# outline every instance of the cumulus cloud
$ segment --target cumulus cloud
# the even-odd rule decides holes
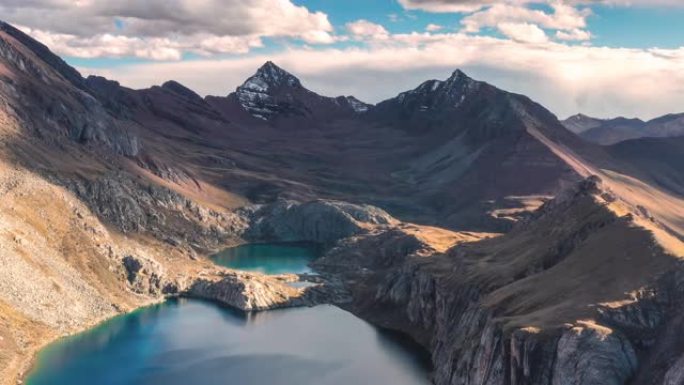
[[[517,42],[528,43],[543,43],[548,42],[548,37],[544,31],[536,25],[527,23],[500,23],[498,26],[499,30],[506,36]]]
[[[270,56],[245,57],[227,60],[206,60],[141,64],[105,70],[81,68],[85,73],[98,73],[118,80],[131,87],[145,87],[174,78],[204,94],[226,95],[253,73],[258,66],[270,59],[301,77],[305,85],[318,92],[329,95],[353,94],[372,103],[393,96],[431,78],[446,78],[456,68],[462,68],[472,76],[511,91],[528,95],[562,117],[581,112],[603,117],[623,115],[647,118],[681,110],[681,96],[684,92],[684,49],[672,50],[626,49],[568,45],[552,42],[541,44],[521,43],[508,39],[458,34],[408,34],[392,38],[406,43],[362,48],[308,50],[293,49]]]
[[[348,31],[354,38],[359,39],[363,39],[386,40],[389,36],[389,32],[382,25],[370,22],[371,21],[363,20],[364,19],[353,22],[347,23],[346,27]]]
[[[443,13],[462,12],[471,12],[479,10],[487,6],[498,4],[523,4],[534,0],[399,0],[399,2],[405,9],[412,10],[421,10],[431,12]]]
[[[243,53],[261,44],[261,37],[285,37],[299,39],[311,44],[327,44],[335,41],[333,28],[325,13],[311,11],[305,7],[296,5],[289,0],[155,0],[137,1],[115,0],[7,0],[0,3],[0,12],[5,20],[23,26],[35,36],[53,43],[51,47],[60,54],[86,57],[131,55],[151,59],[173,59],[181,57],[183,52],[192,52],[201,54],[224,53]]]
[[[587,9],[579,9],[565,4],[561,2],[555,2],[551,4],[554,12],[550,13],[539,10],[530,9],[525,7],[502,4],[498,4],[467,16],[461,22],[466,32],[475,33],[486,27],[496,27],[502,23],[532,23],[545,28],[560,30],[569,30],[580,29],[586,27],[586,18],[591,14],[591,10]]]
[[[428,12],[445,13],[465,13],[477,11],[490,6],[497,5],[518,5],[552,3],[558,0],[399,0],[399,2],[405,9],[412,10],[420,10]],[[585,4],[602,4],[624,6],[676,6],[680,7],[684,6],[684,2],[680,0],[566,0],[565,3],[570,5]]]
[[[577,28],[572,30],[564,31],[556,31],[556,38],[561,40],[572,41],[587,41],[591,39],[592,35],[589,31],[584,30]]]
[[[436,24],[428,24],[426,27],[426,31],[431,32],[435,32],[439,31],[443,29],[443,26]]]
[[[252,36],[217,36],[206,34],[198,34],[191,36],[178,36],[172,39],[160,37],[150,38],[143,38],[109,34],[100,34],[90,37],[83,37],[67,34],[54,33],[22,26],[16,26],[21,30],[45,44],[60,55],[83,58],[115,57],[135,57],[153,60],[181,60],[184,52],[192,52],[204,56],[222,53],[247,53],[253,48],[262,46],[261,38]]]

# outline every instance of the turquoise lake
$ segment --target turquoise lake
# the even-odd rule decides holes
[[[248,244],[227,249],[213,256],[212,260],[219,265],[233,269],[246,271],[259,272],[272,275],[290,273],[299,274],[312,273],[311,269],[308,265],[320,255],[319,249],[316,244],[296,243],[277,243],[275,244]]]
[[[286,309],[247,314],[200,300],[176,299],[114,318],[91,330],[56,342],[39,353],[36,367],[26,380],[27,385],[350,385],[428,385],[429,360],[423,351],[401,336],[378,329],[349,313],[334,306],[326,305],[309,308]],[[243,267],[268,273],[309,272],[307,264],[318,255],[310,246],[294,245],[251,245],[229,253],[232,261]],[[248,259],[253,254],[264,266]]]
[[[311,384],[332,385],[428,385],[427,370],[422,357],[395,336],[386,334],[354,316],[334,306],[278,310],[247,315],[203,301],[181,299],[174,300],[113,319],[94,329],[54,344],[40,354],[36,370],[27,380],[28,385],[303,385]]]

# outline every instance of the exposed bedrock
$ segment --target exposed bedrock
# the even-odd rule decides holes
[[[251,239],[264,240],[297,241],[307,241],[325,244],[331,244],[341,239],[367,232],[375,227],[396,225],[398,221],[382,210],[376,207],[368,205],[357,205],[344,202],[325,200],[317,200],[301,203],[290,201],[279,201],[273,204],[255,207],[244,211],[251,219],[251,225],[246,235]]]
[[[244,311],[260,311],[279,308],[306,306],[345,302],[350,300],[348,294],[339,282],[327,281],[305,288],[297,288],[290,286],[280,277],[262,276],[264,275],[238,272],[227,272],[223,271],[207,276],[201,276],[193,280],[189,287],[179,294],[185,296],[210,300]]]
[[[259,277],[229,272],[209,277],[200,277],[193,282],[184,294],[192,297],[212,300],[244,311],[266,310],[281,307],[294,306],[294,298],[300,297],[298,291],[267,277]]]
[[[148,234],[175,247],[193,247],[204,250],[213,250],[241,236],[248,226],[246,218],[231,212],[220,212],[204,207],[176,192],[162,186],[141,182],[128,173],[122,172],[111,172],[92,178],[74,178],[56,181],[65,186],[83,200],[98,217],[120,229],[124,233],[133,233]]]
[[[342,202],[317,200],[303,203],[288,201],[282,201],[269,205],[248,207],[241,212],[249,226],[244,235],[247,239],[271,241],[305,241],[330,245],[342,239],[358,234],[364,234],[400,223],[387,213],[375,207],[366,205],[355,205]],[[280,278],[241,272],[221,272],[205,277],[201,276],[193,281],[184,293],[190,296],[214,300],[245,311],[264,310],[282,307],[301,306],[311,306],[324,303],[341,303],[349,301],[349,295],[339,280],[334,277],[330,277],[319,284],[304,288],[293,288]]]
[[[655,244],[651,233],[634,224],[634,215],[619,210],[617,198],[601,187],[601,181],[592,177],[540,208],[528,222],[521,224],[509,234],[475,243],[462,242],[445,253],[430,251],[430,240],[419,240],[396,229],[357,236],[339,243],[318,263],[322,268],[344,277],[355,299],[350,309],[365,318],[384,326],[407,332],[431,351],[434,365],[434,382],[438,385],[517,385],[680,384],[683,377],[680,363],[684,345],[677,332],[684,323],[677,315],[684,288],[684,265]],[[616,239],[627,239],[646,246],[636,247]],[[620,268],[623,278],[616,279],[613,271]],[[627,260],[635,269],[625,267]]]
[[[107,180],[84,188],[83,195],[90,196],[95,207],[119,207],[113,211],[100,211],[103,216],[112,216],[113,221],[122,218],[118,213],[143,211],[142,206],[153,213],[163,209],[182,216],[187,220],[205,218],[197,221],[200,226],[211,218],[211,223],[229,223],[234,227],[220,228],[222,232],[231,236],[270,241],[305,241],[330,244],[355,234],[364,234],[386,228],[399,222],[383,211],[371,206],[359,206],[341,202],[321,200],[303,203],[289,202],[279,202],[271,205],[247,207],[234,216],[216,214],[188,204],[175,194],[164,190],[149,189],[146,195],[133,197],[127,183],[121,180]],[[294,288],[286,283],[298,280],[296,276],[268,276],[257,273],[239,272],[219,267],[209,267],[196,272],[170,277],[162,265],[153,260],[138,256],[126,255],[121,260],[128,286],[136,293],[156,296],[169,295],[179,295],[212,300],[245,311],[256,311],[295,306],[310,306],[326,303],[341,303],[349,301],[349,295],[339,280],[332,276],[306,288]],[[150,216],[128,215],[129,222],[121,222],[117,224],[135,231],[149,231],[155,228]],[[100,195],[94,187],[104,184],[114,190],[114,194]],[[114,195],[117,199],[113,201],[99,202],[98,197]],[[200,231],[199,235],[210,237]]]

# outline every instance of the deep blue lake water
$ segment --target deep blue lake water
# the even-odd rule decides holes
[[[217,254],[212,257],[215,263],[232,269],[248,271],[253,271],[271,275],[289,273],[300,274],[313,272],[307,265],[319,256],[319,251],[317,245],[301,243],[276,243],[274,244],[248,244],[227,249]]]
[[[92,330],[53,344],[40,354],[37,367],[27,381],[28,385],[305,385],[428,385],[427,372],[421,357],[396,338],[380,331],[349,313],[332,306],[278,310],[247,315],[202,301],[179,299],[115,318]]]
[[[40,352],[36,367],[26,380],[28,385],[341,385],[429,385],[425,354],[404,339],[376,328],[347,312],[333,306],[287,309],[247,314],[199,300],[178,299],[117,317],[91,330],[57,342]],[[216,257],[216,262],[235,268],[258,270],[269,274],[309,272],[307,264],[317,256],[316,250],[307,245],[280,245],[245,245]]]

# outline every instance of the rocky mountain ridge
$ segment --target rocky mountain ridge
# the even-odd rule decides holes
[[[612,145],[626,140],[644,138],[663,138],[684,136],[684,114],[670,114],[647,121],[639,119],[630,119],[622,117],[611,119],[598,119],[579,114],[564,120],[563,123],[568,129],[578,134],[585,139],[591,142],[603,145]]]
[[[324,113],[328,117],[347,116],[367,111],[371,106],[353,97],[347,97],[341,96],[336,98],[324,97],[304,88],[299,79],[293,75],[269,61],[257,70],[256,74],[247,79],[233,94],[240,105],[255,118],[267,121],[280,117],[322,117]]]
[[[382,325],[407,332],[432,351],[436,384],[622,384],[650,373],[649,383],[667,383],[666,377],[679,370],[675,362],[681,350],[670,345],[671,356],[656,369],[642,360],[658,348],[657,336],[671,317],[672,302],[664,292],[675,293],[682,261],[654,244],[649,232],[634,228],[631,215],[622,216],[618,198],[603,187],[599,178],[591,177],[540,208],[528,222],[520,225],[507,235],[476,241],[471,239],[458,242],[446,252],[439,252],[430,246],[435,239],[421,242],[408,234],[395,233],[389,242],[386,233],[358,237],[341,244],[319,263],[320,268],[347,276],[356,299],[351,305],[353,310]],[[612,237],[621,237],[624,231],[630,232],[630,247],[624,248]],[[631,271],[624,263],[634,258],[641,260]],[[358,263],[366,272],[360,273],[358,265],[342,262],[359,256]],[[656,269],[643,275],[645,269]],[[620,265],[620,274],[613,274]],[[599,279],[605,273],[608,280]]]

